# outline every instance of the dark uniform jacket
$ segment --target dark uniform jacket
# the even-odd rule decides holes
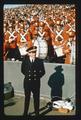
[[[25,56],[25,57],[22,62],[21,68],[21,72],[25,75],[24,82],[24,87],[25,89],[40,88],[40,79],[45,73],[44,64],[43,66],[43,61],[41,59],[37,58],[36,58],[34,62],[32,64],[28,56]]]

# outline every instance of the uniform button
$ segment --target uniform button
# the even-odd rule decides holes
[[[36,72],[36,70],[33,71]]]
[[[35,78],[34,80],[36,80]]]
[[[36,74],[33,75],[36,76]]]
[[[30,78],[29,80],[31,80]]]
[[[42,70],[38,71],[41,72],[41,71]]]
[[[31,76],[30,73],[29,76]]]
[[[30,73],[30,70],[29,71]]]

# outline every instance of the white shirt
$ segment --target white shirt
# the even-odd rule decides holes
[[[30,56],[30,61],[33,62],[34,62],[35,59],[31,57]]]

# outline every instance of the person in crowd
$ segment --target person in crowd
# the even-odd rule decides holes
[[[10,60],[15,60],[13,61],[17,60],[20,60],[21,58],[21,57],[17,44],[17,38],[16,40],[17,37],[15,33],[15,31],[13,31],[13,28],[11,24],[8,26],[8,30],[4,38],[4,40],[6,44],[5,47],[6,45],[6,56],[5,57]]]
[[[71,31],[69,33],[69,43],[71,51],[70,62],[70,64],[75,64],[76,60],[75,61],[76,52],[75,47],[76,49],[76,44],[75,39],[77,39],[73,36],[75,36],[75,32]]]

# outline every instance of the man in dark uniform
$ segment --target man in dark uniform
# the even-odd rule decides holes
[[[28,113],[29,106],[30,100],[31,92],[33,93],[34,103],[35,115],[38,116],[39,114],[40,97],[40,79],[45,73],[44,65],[42,60],[38,58],[36,58],[36,52],[37,48],[38,47],[34,46],[32,47],[31,47],[27,49],[28,55],[26,55],[22,62],[21,68],[21,72],[25,75],[24,82],[25,99],[24,108],[24,115],[27,115]]]

